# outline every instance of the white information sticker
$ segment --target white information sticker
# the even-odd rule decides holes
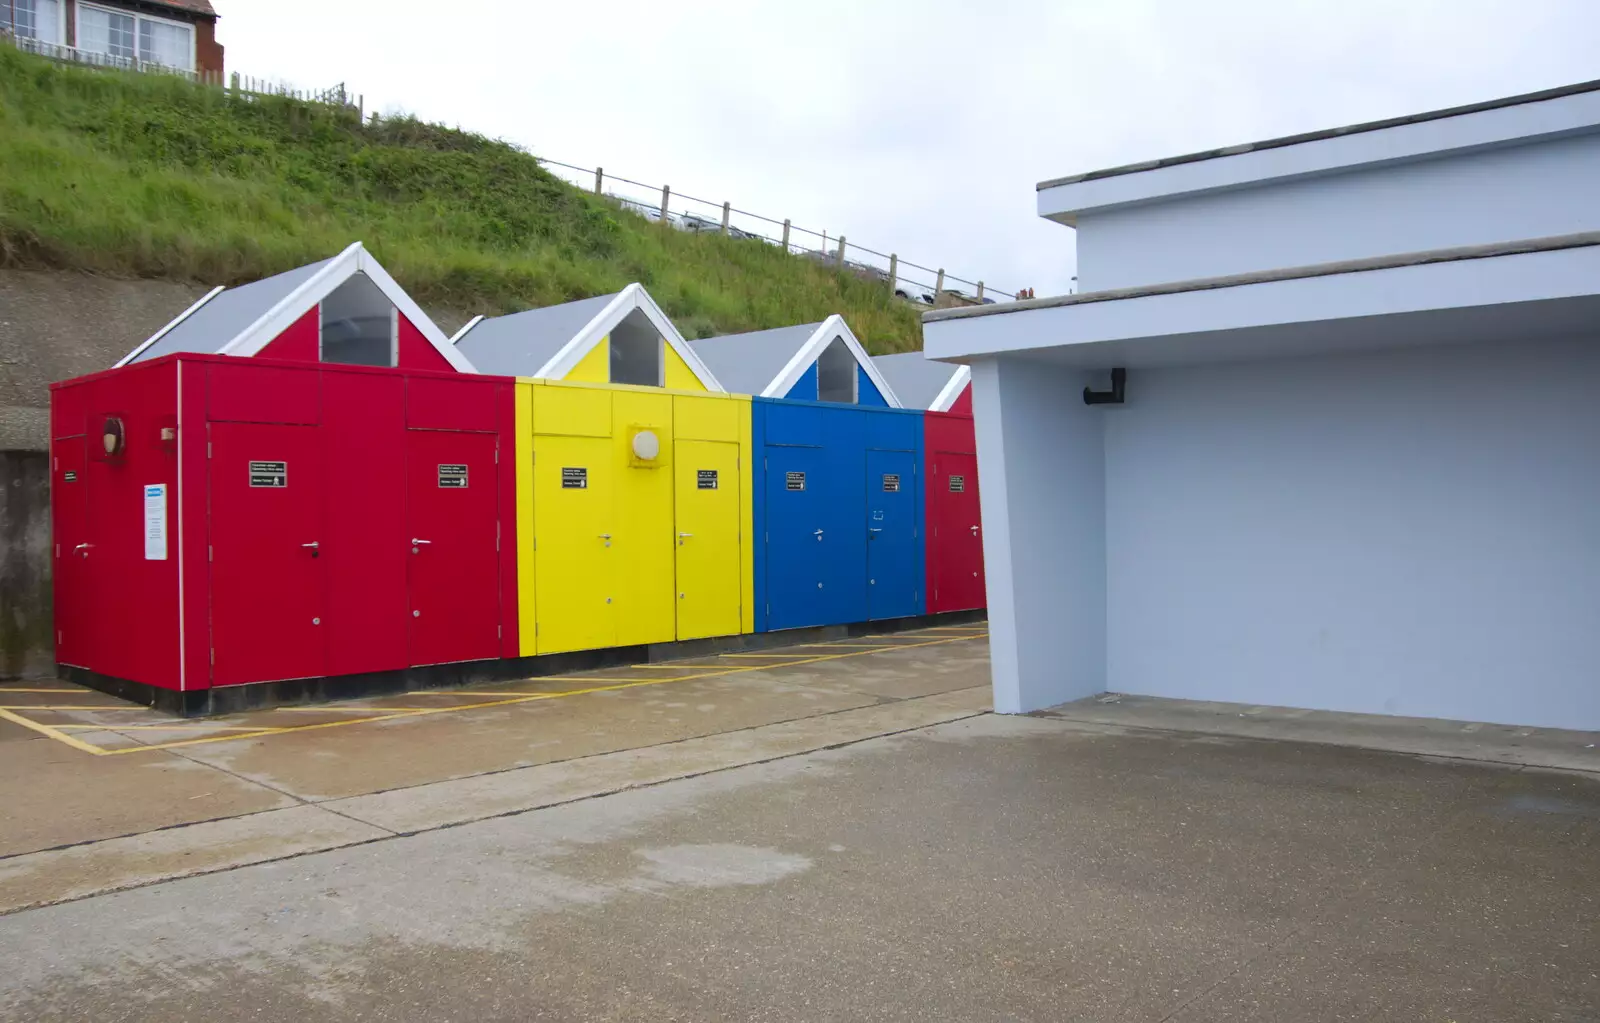
[[[143,522],[144,526],[144,555],[146,560],[167,560],[167,484],[156,484],[144,486]]]

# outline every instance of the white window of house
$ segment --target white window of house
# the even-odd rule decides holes
[[[13,0],[9,10],[0,9],[0,28],[9,29],[13,28],[8,19],[14,17],[16,36],[23,39],[33,39],[44,43],[59,44],[62,40],[61,8],[59,0]]]
[[[86,4],[78,4],[77,45],[79,49],[126,60],[160,64],[172,68],[192,71],[194,67],[194,42],[192,26],[147,15],[116,11]]]

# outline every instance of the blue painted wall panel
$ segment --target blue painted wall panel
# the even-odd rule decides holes
[[[818,370],[814,360],[791,387],[789,391],[784,395],[785,399],[799,401],[816,401],[818,397]]]
[[[752,404],[752,432],[761,479],[754,489],[758,545],[755,570],[757,632],[921,614],[926,609],[921,417],[920,412],[759,398]],[[893,489],[884,491],[884,475],[899,477]]]
[[[858,404],[867,407],[888,407],[888,403],[876,386],[864,368],[858,365],[857,369],[858,381]]]

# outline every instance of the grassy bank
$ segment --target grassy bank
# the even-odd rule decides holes
[[[329,256],[359,238],[419,301],[468,313],[507,312],[615,291],[635,279],[643,283],[689,337],[785,325],[842,313],[874,352],[920,348],[917,313],[890,298],[883,287],[826,269],[765,244],[667,230],[550,176],[529,154],[502,142],[405,118],[362,123],[353,112],[281,98],[240,99],[174,78],[60,66],[0,44],[0,266],[77,269],[113,275],[237,284]]]

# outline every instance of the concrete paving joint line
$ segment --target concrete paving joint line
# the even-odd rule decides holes
[[[773,762],[986,715],[991,711],[970,706],[972,696],[987,693],[988,687],[980,686],[956,691],[691,738],[644,747],[492,773],[532,778],[537,772],[570,771],[574,766],[631,760],[636,770],[650,765],[639,763],[641,754],[665,757],[666,748],[712,744],[729,736],[790,728],[827,718],[880,713],[890,709],[932,710],[913,721],[872,728],[838,741],[806,741],[770,754],[761,750],[679,770],[666,770],[634,780],[619,780],[496,811],[469,814],[425,826],[398,828],[321,803],[310,803],[154,829],[150,831],[0,858],[0,916],[190,877],[227,872],[247,866],[285,861],[321,852],[392,840],[604,797],[618,793]],[[218,834],[250,829],[252,825],[281,820],[293,815],[296,824],[278,839],[277,850],[260,855],[228,854],[229,840],[217,841]],[[140,867],[157,859],[148,848],[165,844],[191,863],[188,867],[129,869],[120,878],[96,860],[101,852],[114,859],[122,849],[127,860]],[[484,774],[326,802],[359,803],[485,780]],[[320,826],[329,836],[318,841],[304,815],[321,815],[338,820]],[[210,850],[222,859],[204,867],[191,858],[194,852]],[[956,697],[968,699],[969,705],[935,709]],[[38,892],[53,882],[58,890],[54,895]]]

